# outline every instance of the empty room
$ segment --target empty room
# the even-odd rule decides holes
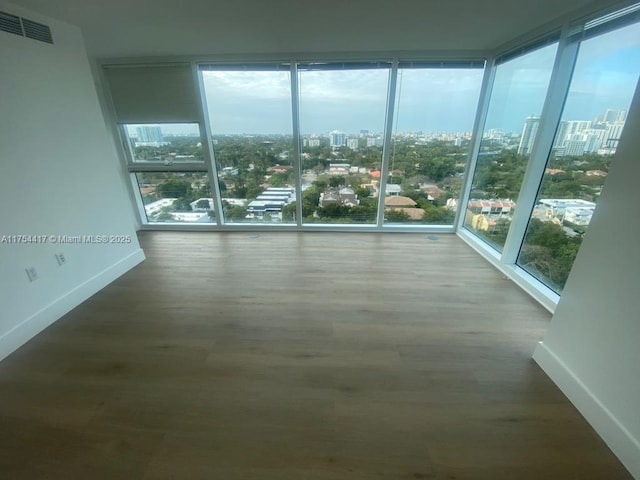
[[[0,473],[6,479],[521,479],[640,480],[640,348],[640,303],[637,286],[639,225],[636,219],[640,110],[640,4],[605,0],[406,2],[208,1],[0,0],[0,162]]]

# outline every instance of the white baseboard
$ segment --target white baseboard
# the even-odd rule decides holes
[[[20,323],[0,337],[0,361],[10,354],[64,315],[144,260],[145,256],[141,248],[74,288],[70,291]]]
[[[535,351],[533,358],[568,398],[606,443],[635,479],[640,480],[640,442],[633,435],[597,397],[590,390],[544,342],[540,342]]]

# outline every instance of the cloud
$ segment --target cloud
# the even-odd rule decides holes
[[[302,133],[324,133],[337,129],[350,133],[366,129],[377,133],[384,129],[390,68],[373,69],[299,70],[300,116]],[[206,70],[203,74],[207,106],[215,133],[291,133],[291,110],[290,73],[286,71],[224,71]],[[627,108],[636,85],[640,63],[640,24],[635,24],[582,42],[564,114],[565,118],[581,115],[578,119],[590,119],[607,108]],[[397,108],[394,129],[401,132],[420,131],[470,131],[477,106],[482,73],[480,69],[433,69],[403,69],[399,70]],[[499,65],[496,73],[485,127],[519,132],[526,117],[532,114],[541,114],[557,51],[557,43],[530,52]]]

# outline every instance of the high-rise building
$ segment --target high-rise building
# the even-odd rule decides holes
[[[505,134],[503,130],[499,128],[492,128],[494,129],[489,129],[486,133],[485,131],[484,138],[485,138],[498,141],[503,141],[504,139]]]
[[[329,137],[330,135],[330,146],[333,148],[338,148],[344,146],[346,141],[346,135],[343,133],[337,130],[330,132]]]
[[[567,121],[567,135],[578,133],[582,133],[583,131],[588,129],[592,127],[592,122],[584,120],[577,120],[573,121]]]
[[[357,138],[348,138],[346,142],[348,148],[355,151],[356,150],[358,150],[359,145],[358,140]]]
[[[567,121],[561,121],[556,132],[556,135],[554,139],[553,148],[557,148],[564,147],[568,133],[569,126]]]
[[[568,135],[564,145],[565,149],[564,154],[568,156],[580,156],[584,154],[587,143],[586,136],[580,133],[573,133],[575,134]]]
[[[603,143],[603,147],[614,151],[617,147],[619,139],[624,127],[625,123],[624,121],[618,121],[607,125],[606,132]]]
[[[607,109],[603,117],[603,121],[608,123],[619,122],[624,122],[626,118],[626,110],[612,109]]]
[[[152,144],[159,145],[163,143],[163,136],[162,132],[161,127],[157,126],[142,126],[136,128],[138,139],[136,143],[139,144],[145,144],[147,145]]]
[[[590,130],[584,136],[585,143],[585,147],[584,152],[587,153],[596,153],[601,147],[603,142],[601,136],[599,132]]]
[[[536,137],[540,121],[540,116],[534,115],[530,115],[525,121],[517,153],[520,155],[528,155],[531,153]]]

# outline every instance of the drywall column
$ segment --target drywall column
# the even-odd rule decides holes
[[[0,360],[57,319],[144,259],[134,229],[133,214],[119,174],[117,152],[105,126],[80,30],[70,25],[50,19],[8,3],[0,2],[1,11],[51,26],[54,43],[50,44],[0,30],[0,159],[2,167],[0,174]],[[34,268],[38,278],[30,282],[26,269]],[[58,262],[56,254],[63,254],[64,262]]]
[[[635,478],[640,479],[640,223],[638,216],[640,200],[640,88],[639,84],[601,197],[544,341],[536,349],[534,358],[587,419],[629,470]]]

